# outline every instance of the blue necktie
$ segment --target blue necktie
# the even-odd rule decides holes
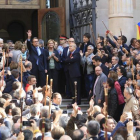
[[[41,52],[39,47],[36,47],[36,49],[39,57],[41,54]],[[38,66],[38,60],[39,62],[38,58],[36,63]]]
[[[85,56],[86,46],[87,44],[84,44],[83,53]]]

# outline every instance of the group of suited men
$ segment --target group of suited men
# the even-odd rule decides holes
[[[75,85],[74,83],[76,80],[77,84],[77,104],[81,104],[81,97],[94,97],[96,102],[96,104],[101,104],[103,99],[103,86],[99,84],[101,80],[101,82],[105,82],[107,78],[109,71],[112,70],[116,71],[117,67],[119,66],[118,62],[118,58],[112,55],[110,48],[107,45],[106,49],[103,44],[101,43],[105,41],[100,36],[96,47],[89,41],[91,37],[89,33],[85,33],[83,36],[83,43],[82,43],[78,45],[75,44],[74,38],[69,38],[69,39],[65,36],[60,36],[60,45],[56,48],[59,53],[60,57],[61,58],[59,63],[62,66],[63,76],[65,76],[66,92],[66,98],[68,98],[72,99],[72,103],[76,102],[75,101]],[[27,45],[29,52],[29,59],[32,63],[32,71],[31,69],[32,74],[36,76],[37,82],[37,86],[44,86],[46,82],[46,78],[45,78],[47,73],[49,74],[48,68],[49,66],[47,65],[46,56],[49,55],[49,54],[46,49],[39,48],[38,38],[33,38],[31,43],[31,39],[32,35],[31,31],[27,31],[28,36]],[[106,62],[110,63],[112,58],[112,63],[111,67],[107,67],[104,62]],[[101,52],[105,52],[105,57],[99,58]],[[101,63],[99,65],[93,63],[97,61]],[[59,82],[62,82],[61,79],[59,79]],[[59,51],[61,48],[61,52]],[[63,44],[62,42],[63,39]],[[101,48],[99,47],[102,46]]]

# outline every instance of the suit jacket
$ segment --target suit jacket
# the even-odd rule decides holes
[[[117,71],[117,67],[120,65],[118,63],[114,68],[113,65],[111,69],[108,70],[111,71],[115,71],[116,72]]]
[[[85,56],[81,57],[81,63],[83,67],[83,73],[85,69],[87,70],[87,74],[89,74],[93,73],[94,69],[93,71],[93,66],[92,57],[95,55],[93,53],[91,54],[87,57]],[[86,65],[85,64],[87,63],[87,67],[85,67]]]
[[[127,78],[123,76],[119,79],[118,80],[118,81],[121,87],[122,93],[124,92],[124,86],[126,82]]]
[[[44,51],[46,59],[47,69],[48,71],[49,65],[49,60],[48,62],[49,53],[46,47],[44,47],[43,51]]]
[[[66,58],[65,63],[68,64],[68,70],[71,78],[78,77],[82,76],[81,75],[80,70],[80,56],[79,52],[75,50],[73,53],[71,59],[70,57],[70,53],[69,56]]]
[[[96,95],[95,99],[95,103],[98,104],[98,100],[101,100],[103,103],[104,97],[104,91],[103,82],[106,82],[107,80],[107,76],[103,73],[102,73],[99,78],[96,84],[95,88],[95,93],[92,94]],[[94,89],[94,87],[92,88]],[[95,79],[95,81],[96,81],[96,80]],[[94,90],[93,90],[93,91],[94,91]]]
[[[69,54],[69,50],[68,52],[69,47],[65,47],[63,51],[63,53],[61,58],[64,68],[65,73],[68,69],[68,65],[69,64],[65,63],[65,61],[67,58]]]
[[[65,62],[68,57],[70,52],[68,51],[69,47],[70,46],[64,48],[63,53],[61,59],[64,69],[65,73],[68,69],[68,64],[66,63]],[[79,52],[80,50],[79,46],[78,48],[77,46],[76,51]]]
[[[37,65],[39,70],[40,71],[44,71],[45,73],[45,68],[47,71],[46,57],[44,52],[42,48],[40,48],[41,54],[39,57],[36,49],[37,48],[33,46],[29,40],[27,40],[27,45],[29,52],[30,56],[29,57],[29,61],[33,62],[32,63],[32,70],[36,69]],[[38,59],[38,65],[36,64],[37,62]]]
[[[103,64],[101,64],[100,68],[101,66],[103,72],[107,77],[109,73],[109,72],[108,68]]]

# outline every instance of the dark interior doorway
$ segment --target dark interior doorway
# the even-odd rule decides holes
[[[24,31],[25,33],[24,26],[22,24],[16,21],[15,21],[11,23],[10,23],[8,27],[9,39],[13,41],[14,42],[19,41],[23,41],[21,42],[25,41],[25,40]]]

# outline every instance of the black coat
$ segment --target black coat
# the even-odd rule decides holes
[[[115,116],[117,116],[116,113],[117,113],[118,101],[118,97],[117,92],[115,88],[111,88],[108,92],[108,115],[109,115],[113,117],[115,120]]]

